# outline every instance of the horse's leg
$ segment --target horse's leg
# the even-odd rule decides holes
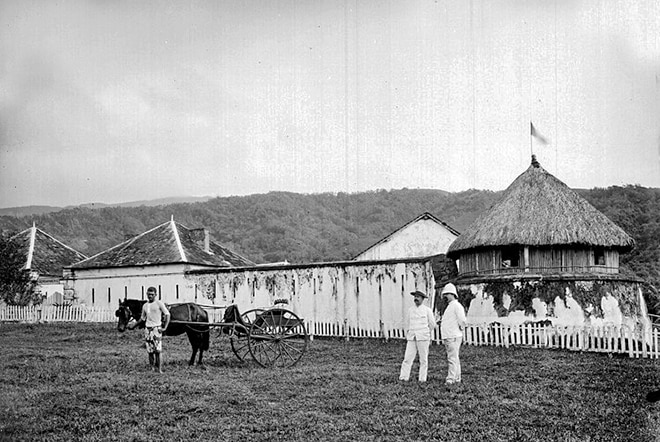
[[[198,345],[197,345],[195,337],[195,333],[190,331],[187,331],[186,333],[192,348],[192,353],[191,357],[189,361],[189,366],[193,366],[198,349]]]

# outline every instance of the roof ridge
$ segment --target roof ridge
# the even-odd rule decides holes
[[[27,258],[25,266],[26,271],[27,270],[31,269],[32,261],[33,259],[34,249],[36,238],[36,233],[37,229],[35,225],[33,223],[33,226],[29,229],[30,231],[30,239]]]
[[[180,256],[183,262],[188,262],[178,231],[177,225],[172,216],[172,218],[169,222],[174,235]]]

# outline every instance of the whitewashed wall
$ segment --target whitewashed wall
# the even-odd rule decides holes
[[[395,232],[382,242],[376,244],[355,257],[355,260],[365,261],[370,260],[380,260],[410,258],[446,254],[448,246],[458,237],[432,219],[421,219]]]
[[[337,324],[377,332],[382,329],[394,329],[402,326],[404,312],[414,303],[410,292],[416,290],[432,293],[435,283],[430,263],[422,260],[377,262],[338,262],[299,266],[288,265],[230,270],[194,271],[186,273],[191,285],[198,285],[206,297],[198,300],[200,304],[225,306],[236,303],[241,311],[272,306],[277,299],[287,299],[289,309],[308,322],[314,324]]]
[[[146,299],[146,288],[153,286],[160,290],[161,298],[165,303],[195,302],[202,305],[223,307],[236,303],[241,311],[272,306],[277,299],[287,299],[288,308],[310,323],[338,325],[376,332],[398,329],[402,326],[404,313],[412,303],[411,291],[421,290],[432,295],[435,283],[430,263],[422,259],[404,260],[323,263],[303,265],[258,266],[247,268],[210,270],[181,264],[154,266],[75,270],[67,272],[64,279],[65,296],[75,295],[77,304],[104,309],[115,309],[120,299]]]
[[[167,265],[123,267],[99,269],[64,270],[64,294],[67,299],[75,298],[75,303],[100,308],[116,308],[119,300],[128,299],[146,299],[146,291],[148,287],[153,286],[160,290],[161,298],[165,303],[195,302],[201,295],[194,282],[184,276],[185,271],[202,267],[185,264],[171,264]],[[92,291],[94,295],[92,300]]]
[[[601,327],[606,326],[635,328],[640,327],[650,330],[650,323],[642,291],[638,285],[634,286],[637,308],[631,315],[625,316],[620,307],[620,300],[610,292],[599,298],[599,305],[601,314],[598,318],[590,314],[594,306],[582,306],[573,296],[569,288],[564,288],[563,299],[558,295],[554,298],[553,302],[547,303],[537,297],[532,299],[533,314],[527,314],[523,311],[512,311],[506,316],[499,316],[495,309],[493,296],[485,291],[485,283],[465,285],[458,288],[468,288],[474,296],[467,310],[467,319],[470,324],[489,324],[494,322],[507,325],[520,325],[526,322],[548,321],[555,325],[567,327],[577,327],[592,326]],[[504,307],[508,309],[512,302],[511,297],[505,294],[502,301]],[[519,286],[519,282],[512,285]]]

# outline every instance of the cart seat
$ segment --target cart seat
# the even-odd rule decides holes
[[[223,323],[228,324],[234,324],[234,331],[243,334],[247,334],[250,327],[243,319],[238,307],[235,303],[226,308],[223,319]],[[229,333],[232,327],[228,325],[222,328],[225,333]]]

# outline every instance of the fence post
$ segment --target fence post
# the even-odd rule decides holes
[[[642,353],[642,357],[646,358],[647,356],[647,335],[646,328],[642,326],[641,328],[642,330],[641,337]]]
[[[308,334],[310,342],[314,340],[314,331],[315,333],[314,326],[314,322],[311,322],[310,320],[309,325],[305,323],[305,327],[308,332]]]
[[[349,341],[349,333],[348,320],[346,317],[344,320],[344,328],[345,340],[348,341]]]

